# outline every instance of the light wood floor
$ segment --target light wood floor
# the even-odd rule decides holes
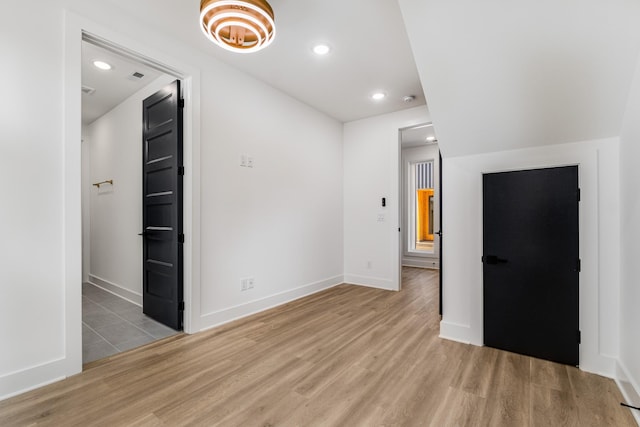
[[[182,425],[267,426],[407,426],[420,425],[447,426],[635,426],[629,411],[619,406],[621,396],[612,380],[581,372],[577,369],[493,349],[461,344],[438,339],[437,291],[437,271],[403,268],[403,292],[393,292],[343,285],[223,327],[191,336],[180,335],[91,364],[79,375],[0,403],[0,425],[107,426],[178,426]]]
[[[419,241],[415,243],[416,249],[416,250],[429,251],[433,251],[434,247],[434,242],[432,241],[430,242],[426,241]]]

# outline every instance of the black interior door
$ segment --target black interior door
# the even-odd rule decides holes
[[[443,314],[443,232],[442,234],[443,226],[442,204],[443,198],[443,191],[442,170],[443,172],[442,163],[442,156],[440,152],[439,153],[439,208],[438,206],[439,212],[440,229],[436,233],[439,237],[439,313],[442,318]]]
[[[143,101],[143,282],[143,313],[175,329],[182,329],[183,307],[183,246],[184,238],[182,226],[183,199],[182,126],[182,103],[180,97],[180,82],[176,81]]]
[[[488,174],[483,175],[483,247],[484,303],[484,345],[571,365],[578,365],[579,342],[578,294],[579,270],[578,209],[579,195],[577,166]]]

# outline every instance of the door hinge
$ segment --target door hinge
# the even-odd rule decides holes
[[[577,261],[576,268],[576,272],[581,272],[581,259],[578,259]]]
[[[579,329],[577,332],[577,338],[578,344],[581,344],[581,332]]]
[[[179,233],[181,234],[178,234],[178,242],[180,243],[184,243],[185,241],[185,237],[183,233]]]
[[[577,199],[579,203],[581,200],[581,191],[579,187],[577,190]]]
[[[180,99],[179,102],[179,108],[184,108],[185,104],[184,99]]]
[[[184,166],[179,166],[178,169],[178,175],[183,176],[184,176],[185,172],[185,170]]]
[[[402,229],[398,228],[398,232],[402,231],[400,230]]]
[[[185,305],[184,301],[183,301],[179,303],[179,310],[184,311],[185,307]]]

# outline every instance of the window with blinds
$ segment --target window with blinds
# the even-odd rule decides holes
[[[434,165],[432,160],[427,162],[417,163],[416,166],[416,181],[417,189],[430,189],[434,188],[434,180],[433,167]]]

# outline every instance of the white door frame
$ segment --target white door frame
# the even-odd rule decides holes
[[[159,67],[183,80],[185,101],[183,137],[185,174],[184,179],[184,204],[183,225],[185,237],[184,252],[184,329],[187,334],[200,331],[200,130],[200,70],[183,61],[166,55],[157,41],[151,35],[142,42],[68,11],[65,15],[63,119],[64,169],[63,181],[64,195],[64,254],[65,312],[65,372],[67,376],[82,372],[81,287],[82,279],[81,152],[81,46],[84,35],[109,43],[112,48],[134,56],[143,62]]]
[[[439,200],[440,196],[440,192],[438,175],[439,169],[438,163],[439,159],[435,157],[419,157],[409,158],[403,154],[403,201],[402,210],[403,214],[402,223],[405,229],[402,234],[403,255],[423,258],[428,259],[439,259],[439,237],[434,233],[433,252],[422,251],[415,248],[416,224],[416,182],[415,169],[417,164],[427,162],[433,163],[433,180],[438,184],[433,186],[435,191],[434,200],[434,227],[440,228]],[[437,143],[431,144],[437,147]]]
[[[402,139],[402,135],[403,131],[427,125],[432,125],[432,121],[428,120],[411,125],[399,128],[398,133],[397,151],[398,155],[397,160],[397,169],[398,203],[397,207],[398,211],[398,230],[397,241],[398,243],[396,257],[396,263],[393,265],[398,269],[395,271],[398,283],[397,290],[402,290],[402,269],[403,257],[405,252],[404,241],[404,236],[407,231],[405,218],[406,214],[407,195],[405,190],[405,162],[403,154]],[[439,158],[434,158],[434,166],[437,164],[437,169],[434,168],[434,173],[439,170]],[[442,220],[438,213],[438,222],[440,226]],[[431,257],[435,256],[440,257],[435,251]],[[438,192],[440,192],[440,183],[438,183]]]

